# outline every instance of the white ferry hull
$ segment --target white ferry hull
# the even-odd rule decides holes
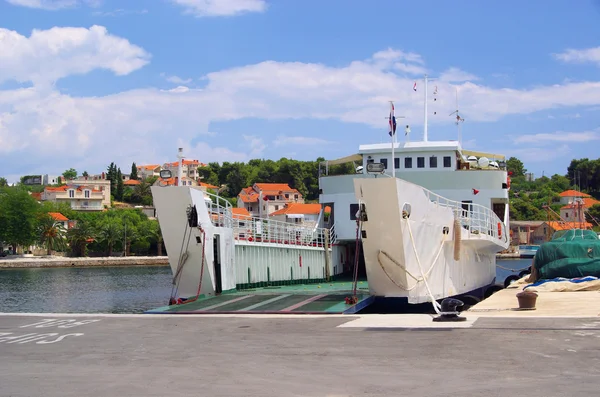
[[[488,217],[477,216],[477,223],[470,216],[462,217],[460,204],[448,201],[439,196],[432,202],[432,193],[420,186],[403,180],[384,176],[377,178],[356,178],[354,182],[356,199],[364,205],[367,219],[360,224],[363,232],[362,241],[368,284],[372,295],[384,297],[403,297],[415,304],[431,301],[431,295],[436,300],[467,293],[488,286],[494,282],[496,271],[496,253],[508,247],[504,224],[489,209],[481,207],[479,211]],[[403,218],[403,209],[409,216]]]

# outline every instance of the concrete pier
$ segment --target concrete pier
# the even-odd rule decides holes
[[[4,258],[0,259],[0,269],[5,268],[31,268],[72,267],[111,266],[133,266],[138,265],[142,266],[161,265],[168,265],[168,256],[138,256],[116,257],[61,257],[57,256],[51,257],[25,257]]]
[[[429,315],[334,315],[330,316],[248,315],[54,315],[39,315],[0,315],[0,395],[5,396],[197,396],[301,396],[305,397],[380,396],[497,396],[501,395],[550,396],[596,395],[600,384],[598,345],[600,341],[600,319],[543,318],[529,319],[469,317],[465,324],[433,323]]]

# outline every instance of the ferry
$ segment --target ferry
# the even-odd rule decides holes
[[[436,301],[448,297],[472,296],[481,299],[495,290],[496,254],[508,248],[510,178],[504,155],[466,150],[458,141],[429,141],[426,110],[423,139],[411,143],[408,125],[405,134],[406,142],[397,142],[395,133],[391,132],[391,143],[361,144],[357,153],[340,159],[325,161],[320,164],[319,176],[320,204],[332,208],[326,227],[330,229],[333,265],[349,270],[356,262],[366,274],[370,293],[377,297],[405,299],[414,304]],[[392,103],[389,120],[395,119]]]
[[[536,253],[538,250],[540,246],[538,245],[519,245],[518,248],[518,252],[520,257],[523,258],[531,258],[535,257]]]

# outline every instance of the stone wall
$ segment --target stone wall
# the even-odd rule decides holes
[[[169,261],[167,256],[144,257],[138,256],[133,256],[129,257],[106,257],[92,258],[88,257],[80,258],[56,257],[27,257],[13,258],[9,259],[5,258],[0,259],[0,268],[35,268],[58,267],[78,267],[101,266],[137,266],[168,265]]]

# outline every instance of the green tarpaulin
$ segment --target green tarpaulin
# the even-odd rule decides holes
[[[596,232],[588,230],[576,229],[572,229],[556,237],[552,240],[541,245],[536,254],[533,262],[537,275],[537,279],[552,279],[557,277],[572,278],[588,276],[600,277],[600,241]]]

